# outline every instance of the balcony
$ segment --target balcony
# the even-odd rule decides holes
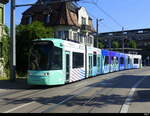
[[[91,31],[91,26],[87,25],[81,25],[81,30],[86,30]]]

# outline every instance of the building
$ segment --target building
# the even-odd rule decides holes
[[[4,76],[5,75],[3,63],[4,61],[2,50],[3,43],[2,42],[2,38],[4,34],[6,34],[4,29],[5,21],[5,4],[8,3],[8,0],[2,0],[4,1],[0,1],[0,76]]]
[[[106,49],[110,49],[112,48],[111,43],[112,45],[112,41],[119,41],[120,45],[121,43],[120,49],[122,52],[122,45],[124,40],[124,48],[126,53],[128,53],[135,52],[142,55],[143,60],[143,64],[148,65],[150,65],[150,28],[144,28],[146,29],[142,29],[126,30],[122,31],[124,32],[120,31],[112,32],[107,32],[99,34],[99,41],[103,41],[106,46],[105,47]],[[129,48],[129,46],[127,45],[130,40],[134,40],[135,41],[137,45],[137,49],[133,49]]]
[[[91,18],[84,7],[78,7],[75,3],[71,2],[63,2],[51,3],[52,1],[56,2],[57,0],[48,0],[42,0],[43,4],[44,5],[34,6],[33,6],[26,10],[23,14],[22,21],[21,19],[21,24],[25,24],[24,25],[32,23],[34,21],[38,21],[43,22],[46,26],[50,26],[54,27],[55,33],[55,38],[60,38],[66,40],[75,42],[83,44],[88,44],[86,45],[93,46],[94,44],[94,38],[93,34],[95,31],[93,27],[92,20]],[[39,0],[34,4],[39,4],[41,0]]]

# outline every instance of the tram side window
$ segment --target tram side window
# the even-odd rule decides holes
[[[94,54],[93,57],[93,66],[96,66],[96,54]]]
[[[130,64],[130,57],[128,57],[128,64]]]
[[[104,64],[106,65],[109,64],[109,56],[105,56],[105,60]]]
[[[120,59],[120,64],[124,64],[124,58],[122,56]]]
[[[62,49],[57,47],[55,47],[54,50],[52,59],[51,64],[52,62],[51,69],[52,70],[58,70],[62,69]]]
[[[98,64],[98,68],[100,68],[100,57],[98,57],[97,60]]]
[[[111,60],[111,64],[114,64],[114,59],[115,59],[112,55]]]
[[[116,57],[116,64],[120,63],[118,61],[118,57]]]
[[[83,67],[84,57],[83,58],[83,53],[79,53],[73,52],[73,68],[79,68]]]
[[[134,64],[138,64],[138,59],[136,57],[134,60]]]

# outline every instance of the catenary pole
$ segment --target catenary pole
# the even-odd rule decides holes
[[[10,75],[10,79],[11,81],[15,81],[16,79],[16,34],[15,19],[15,0],[11,0],[11,8],[10,23],[10,39],[11,37],[10,46],[10,70],[11,68]]]
[[[122,36],[123,34],[122,39],[122,51],[124,54],[124,27],[122,27]]]
[[[98,29],[99,25],[99,21],[102,21],[104,19],[96,19],[96,46],[98,49],[98,39],[99,27]]]

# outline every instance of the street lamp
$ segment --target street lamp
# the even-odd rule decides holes
[[[98,49],[98,34],[99,28],[98,30],[99,24],[99,22],[105,19],[96,19],[96,35],[97,41],[95,42],[97,42],[96,46]]]
[[[122,51],[124,54],[124,27],[122,27],[122,36],[123,34],[122,39]]]

